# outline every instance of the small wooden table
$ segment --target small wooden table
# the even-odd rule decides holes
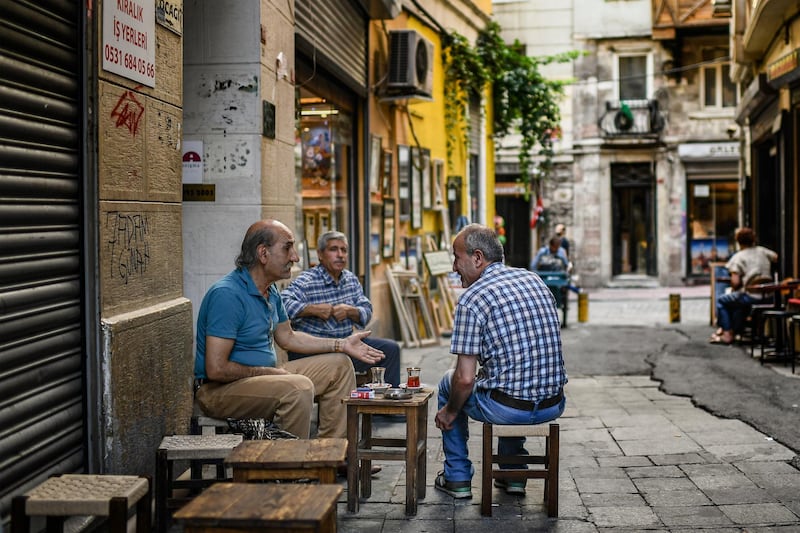
[[[347,451],[348,471],[348,490],[347,507],[349,512],[358,512],[359,497],[368,498],[371,494],[371,460],[386,460],[405,461],[406,473],[406,515],[413,515],[417,513],[418,499],[425,498],[426,488],[427,410],[428,402],[433,393],[432,389],[425,388],[414,394],[409,400],[392,400],[381,397],[373,399],[356,399],[350,398],[343,400],[347,406],[347,427],[348,447]],[[398,415],[406,415],[406,438],[378,438],[372,436],[372,418],[373,414]],[[360,439],[358,432],[360,418],[361,424],[361,432]]]
[[[236,446],[225,460],[225,464],[233,468],[233,482],[245,482],[267,480],[280,480],[315,479],[321,483],[334,484],[336,480],[337,468],[345,463],[348,440],[340,438],[322,438],[316,439],[247,440]]]
[[[318,484],[267,484],[245,483],[216,483],[174,514],[174,518],[183,522],[185,533],[218,533],[236,531],[260,532],[273,531],[295,532],[304,531],[331,533],[336,532],[337,501],[343,490],[340,485]]]

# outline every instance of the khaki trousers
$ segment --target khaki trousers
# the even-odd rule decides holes
[[[229,383],[210,382],[201,386],[196,393],[196,400],[206,415],[216,418],[260,418],[273,419],[283,429],[305,439],[309,438],[312,405],[315,398],[319,405],[319,437],[346,438],[346,409],[342,400],[348,397],[350,391],[356,388],[354,369],[350,358],[343,354],[332,353],[318,355],[288,362],[283,367],[291,374],[260,376],[245,378]]]

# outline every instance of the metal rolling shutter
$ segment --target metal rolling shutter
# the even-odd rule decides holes
[[[322,63],[361,96],[366,96],[366,70],[367,22],[364,14],[351,0],[295,0],[296,18],[296,34],[298,38],[298,46],[313,59],[316,53],[316,61]]]
[[[81,161],[81,2],[65,0],[5,0],[0,3],[0,189],[0,515],[8,517],[11,498],[51,474],[82,470],[84,466],[84,399],[82,346],[80,165]]]

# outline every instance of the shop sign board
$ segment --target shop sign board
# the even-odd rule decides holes
[[[716,160],[725,159],[739,159],[740,153],[738,142],[718,142],[716,143],[686,143],[678,146],[678,151],[679,157],[683,160],[705,160],[712,159]]]
[[[798,55],[800,53],[800,49],[796,49],[781,57],[768,65],[766,70],[767,76],[767,80],[770,86],[777,88],[788,84],[800,78],[800,69],[798,69],[800,59]]]
[[[183,23],[183,4],[182,0],[155,0],[156,12],[156,22],[166,28],[178,35],[182,35]]]
[[[102,69],[117,74],[150,87],[155,87],[155,51],[156,47],[155,28],[155,4],[149,2],[145,3],[132,0],[119,0],[103,3],[102,40]]]

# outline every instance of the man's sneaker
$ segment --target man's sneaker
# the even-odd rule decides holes
[[[506,493],[512,495],[525,495],[525,481],[510,481],[503,479],[494,479],[494,486],[498,488],[505,489]]]
[[[471,481],[449,482],[445,480],[443,471],[440,471],[435,480],[435,488],[457,499],[461,499],[472,498],[471,485]]]

